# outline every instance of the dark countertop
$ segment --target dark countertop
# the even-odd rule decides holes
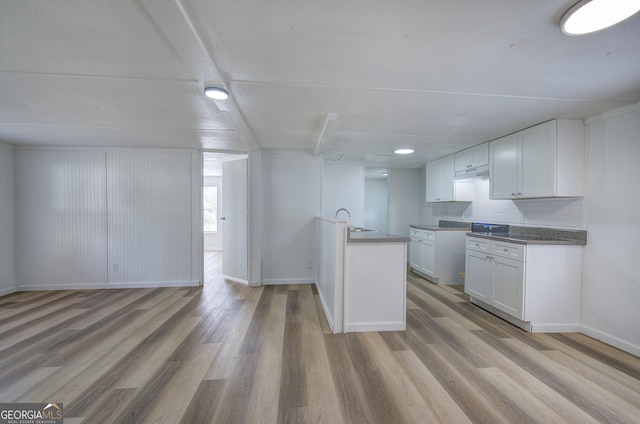
[[[389,243],[410,242],[411,239],[408,237],[375,231],[354,231],[347,229],[347,243]]]
[[[417,225],[411,224],[410,227],[411,228],[426,230],[435,231],[468,231],[471,230],[467,227],[441,227],[437,225]]]
[[[466,235],[469,236],[494,240],[510,242],[518,244],[531,245],[586,245],[586,231],[576,231],[575,234],[569,234],[565,231],[561,231],[561,234],[543,233],[534,234],[520,233],[494,234],[490,233],[472,232],[467,232]]]
[[[438,225],[433,225],[411,224],[409,228],[413,228],[434,231],[467,231],[471,230],[471,223],[469,222],[458,221],[440,220]]]

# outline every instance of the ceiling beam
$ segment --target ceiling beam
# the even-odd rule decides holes
[[[337,118],[337,114],[333,113],[328,113],[327,115],[314,150],[314,156],[318,156],[322,151],[324,143],[325,145],[326,140],[330,134],[333,124]]]
[[[216,85],[230,91],[222,77],[214,61],[184,8],[179,0],[141,0],[142,3],[168,42],[184,63],[188,70],[196,72],[204,94],[205,85]],[[247,147],[251,151],[260,150],[260,147],[232,95],[227,100],[212,100],[220,111],[227,113],[234,128]]]

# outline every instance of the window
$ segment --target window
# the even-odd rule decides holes
[[[204,232],[217,232],[218,230],[217,208],[218,204],[218,187],[214,185],[212,186],[203,186],[203,212]]]

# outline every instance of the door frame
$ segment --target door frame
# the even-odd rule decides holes
[[[199,156],[199,166],[200,186],[199,195],[200,221],[200,233],[201,256],[204,257],[204,231],[202,215],[203,205],[202,187],[204,186],[204,153],[211,153],[228,158],[246,156],[248,169],[247,183],[247,278],[248,285],[253,287],[262,286],[261,278],[262,222],[261,218],[262,214],[262,156],[260,151],[245,152],[239,151],[225,151],[210,149],[201,149]],[[204,261],[201,259],[201,280],[204,285]]]

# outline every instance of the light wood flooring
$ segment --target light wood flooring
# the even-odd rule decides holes
[[[172,288],[78,291],[22,292],[0,298],[0,402],[64,402],[65,423],[467,423],[640,423],[640,359],[580,334],[528,334],[470,304],[460,287],[439,287],[409,273],[407,332],[377,332],[330,335],[315,288],[308,285],[270,286],[253,289],[221,278],[219,253],[206,257],[206,285],[202,288]]]

